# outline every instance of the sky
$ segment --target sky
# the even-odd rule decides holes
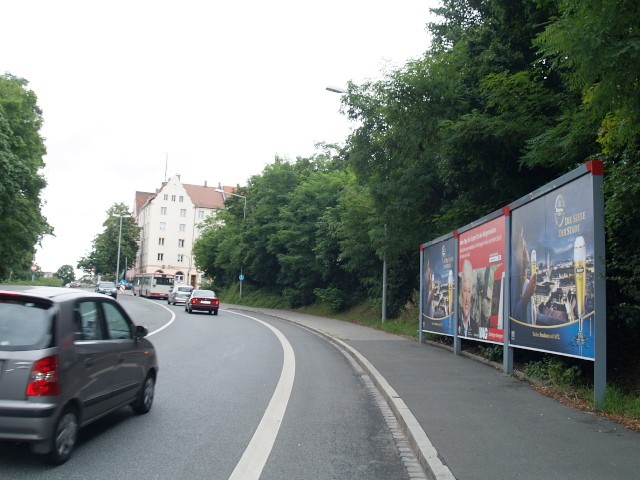
[[[27,79],[43,112],[44,124],[41,131],[47,150],[43,174],[49,184],[43,192],[43,213],[54,230],[54,237],[46,237],[35,255],[41,270],[54,272],[65,263],[75,268],[79,260],[90,252],[93,238],[102,231],[109,207],[122,202],[132,209],[136,191],[154,192],[166,178],[179,173],[184,184],[245,185],[251,176],[258,175],[277,156],[292,159],[313,155],[317,142],[343,143],[354,126],[339,112],[341,95],[326,91],[326,86],[346,87],[348,81],[358,83],[382,79],[385,71],[402,67],[408,60],[420,58],[430,45],[426,24],[434,19],[428,10],[438,6],[438,0],[328,0],[313,3],[297,0],[245,1],[83,0],[2,0],[0,72]]]

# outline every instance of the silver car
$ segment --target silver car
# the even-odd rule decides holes
[[[167,300],[168,303],[175,305],[178,303],[184,304],[189,297],[194,287],[187,285],[179,285],[175,284],[172,288]]]
[[[146,413],[152,408],[158,365],[154,346],[145,337],[148,331],[142,326],[136,326],[118,303],[108,296],[78,290],[48,287],[1,286],[0,292],[0,441],[29,442],[36,453],[45,454],[52,463],[61,464],[68,460],[74,449],[80,428],[128,404],[138,413]]]

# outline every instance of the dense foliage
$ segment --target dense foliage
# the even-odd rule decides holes
[[[629,342],[637,342],[640,323],[640,252],[639,163],[640,95],[640,4],[627,0],[444,0],[437,10],[438,21],[428,26],[434,37],[426,55],[363,85],[349,84],[341,109],[357,126],[340,151],[326,149],[315,157],[288,162],[278,159],[238,191],[248,202],[247,217],[243,222],[241,199],[230,198],[223,221],[210,226],[196,246],[197,262],[218,284],[229,285],[242,269],[249,286],[279,293],[294,307],[322,299],[340,310],[366,297],[380,299],[383,258],[388,264],[389,315],[396,315],[418,287],[418,246],[496,210],[591,159],[598,158],[605,162],[609,343],[612,362],[619,361]]]
[[[125,204],[121,203],[116,203],[106,211],[107,217],[103,223],[104,229],[102,233],[97,234],[94,238],[91,251],[79,260],[76,267],[91,275],[106,275],[115,277],[116,270],[119,266],[120,271],[118,277],[123,278],[128,265],[133,265],[138,251],[140,236],[140,229],[136,224]],[[118,260],[118,247],[120,247],[120,257]]]
[[[44,166],[43,157],[46,153],[44,141],[39,132],[43,122],[42,113],[37,104],[37,98],[33,91],[29,90],[27,81],[8,74],[0,75],[0,280],[16,276],[27,276],[30,272],[31,263],[34,257],[35,247],[42,239],[44,235],[52,234],[53,230],[41,213],[41,193],[47,184],[40,171]]]

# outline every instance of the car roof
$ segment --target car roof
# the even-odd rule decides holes
[[[54,301],[64,301],[75,298],[86,297],[103,298],[95,293],[82,290],[58,287],[19,285],[0,285],[0,295],[13,295],[17,294],[26,295],[32,297],[45,298]]]

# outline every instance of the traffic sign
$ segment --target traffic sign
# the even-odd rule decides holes
[[[37,266],[35,264],[31,266],[31,271],[34,272],[37,270]]]
[[[239,280],[242,281],[245,279],[245,276],[242,274],[239,275]]]

